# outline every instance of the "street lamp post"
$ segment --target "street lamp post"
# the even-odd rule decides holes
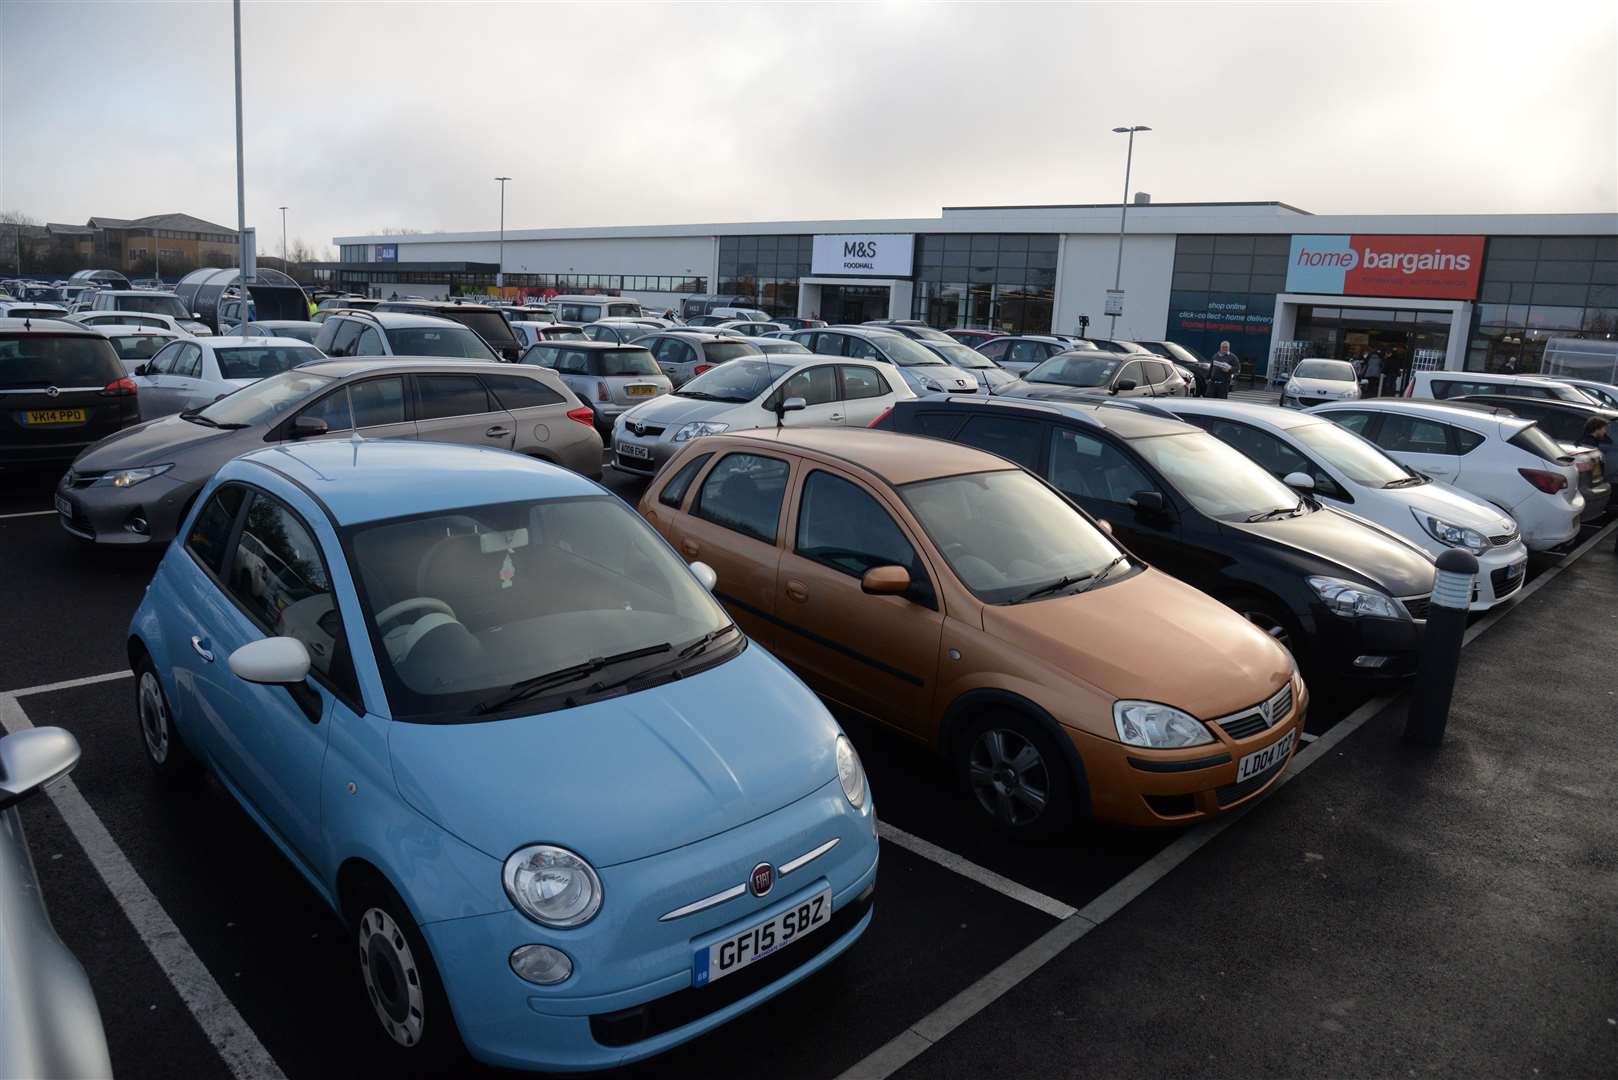
[[[235,115],[238,215],[239,269],[238,278],[241,304],[240,333],[243,338],[247,337],[248,309],[248,241],[245,222],[245,192],[243,150],[241,38],[241,13],[240,0],[233,0],[234,53],[235,71]]]
[[[282,269],[284,273],[287,271],[288,262],[287,241],[287,223],[286,214],[288,209],[287,205],[278,207],[282,217],[283,234],[282,255],[283,266]]]
[[[501,290],[501,295],[503,298],[504,276],[503,272],[504,264],[503,250],[504,246],[504,206],[505,184],[512,179],[506,176],[499,176],[494,178],[500,185],[499,259],[497,269],[496,280],[497,288]]]
[[[1134,133],[1152,131],[1150,127],[1143,125],[1112,128],[1113,133],[1124,133],[1128,135],[1128,148],[1126,154],[1126,169],[1121,210],[1117,257],[1115,267],[1114,291],[1119,290],[1121,285],[1121,270],[1127,212],[1129,201],[1130,172],[1132,164],[1132,153]],[[1116,315],[1110,315],[1109,340],[1116,339]]]

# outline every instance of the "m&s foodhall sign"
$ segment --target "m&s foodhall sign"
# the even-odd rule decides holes
[[[1477,236],[1341,235],[1296,235],[1292,237],[1286,284],[1287,291],[1355,296],[1378,296],[1468,300],[1476,298],[1483,257],[1484,237]]]

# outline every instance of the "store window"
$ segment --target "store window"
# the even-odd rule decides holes
[[[1547,341],[1559,338],[1618,339],[1618,237],[1495,237],[1488,240],[1466,365],[1468,370],[1529,373],[1540,371]]]
[[[799,299],[799,280],[811,273],[813,237],[809,235],[773,235],[769,236],[729,236],[720,238],[718,293],[746,296],[754,304],[771,315],[797,315]]]
[[[929,234],[918,237],[912,316],[940,328],[966,327],[995,328],[1018,334],[1044,334],[1052,331],[1058,238],[1055,234],[986,234]]]
[[[1230,340],[1232,351],[1248,365],[1262,368],[1267,359],[1276,294],[1285,291],[1286,268],[1291,239],[1289,235],[1182,235],[1177,238],[1172,277],[1167,337],[1207,357],[1218,351],[1220,342]]]

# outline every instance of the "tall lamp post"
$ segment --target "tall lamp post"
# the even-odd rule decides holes
[[[497,288],[501,290],[501,296],[503,296],[504,277],[503,273],[504,261],[503,251],[504,243],[504,203],[505,185],[512,179],[506,175],[493,178],[500,184],[499,255],[496,278]]]
[[[282,218],[283,233],[282,256],[283,265],[282,269],[284,274],[287,270],[287,221],[286,214],[289,207],[281,205],[278,209]]]
[[[240,0],[234,0],[233,7],[235,86],[235,117],[238,215],[238,252],[241,313],[239,332],[244,339],[247,335],[248,313],[248,239],[245,222],[245,194],[243,148],[241,38],[241,15]]]
[[[1152,131],[1150,127],[1143,125],[1112,128],[1113,133],[1128,134],[1128,149],[1126,155],[1126,169],[1121,210],[1117,256],[1115,271],[1114,291],[1119,290],[1121,285],[1121,270],[1128,205],[1133,141],[1134,133]],[[1110,315],[1109,340],[1115,339],[1116,321],[1117,315]]]

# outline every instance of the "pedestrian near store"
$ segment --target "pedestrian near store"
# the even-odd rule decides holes
[[[1384,371],[1383,370],[1384,363],[1383,358],[1379,351],[1373,350],[1366,363],[1365,376],[1368,391],[1367,396],[1374,397],[1381,397],[1381,388]]]
[[[1240,370],[1240,360],[1231,350],[1229,340],[1222,340],[1211,365],[1209,385],[1209,397],[1220,398],[1228,398],[1230,390]],[[1227,365],[1228,371],[1221,370],[1220,364]]]
[[[1586,422],[1584,427],[1583,444],[1593,446],[1601,446],[1606,443],[1609,430],[1609,421],[1603,416],[1592,416]]]

